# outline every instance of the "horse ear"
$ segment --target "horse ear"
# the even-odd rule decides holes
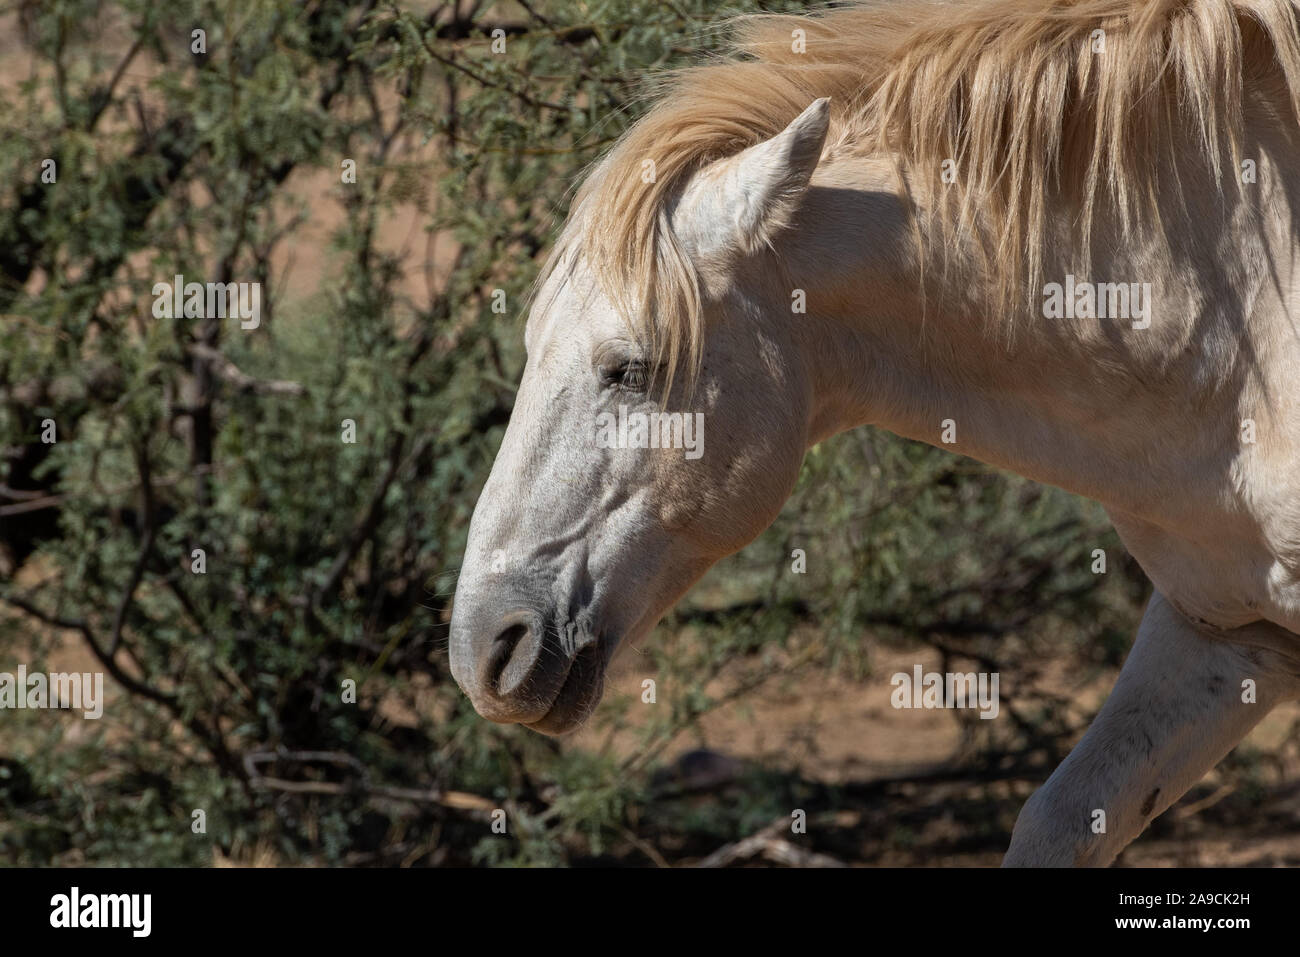
[[[819,162],[829,127],[829,98],[821,98],[813,102],[780,133],[706,169],[688,185],[674,213],[674,224],[689,247],[698,254],[714,256],[734,250],[753,252],[765,244],[790,221]]]

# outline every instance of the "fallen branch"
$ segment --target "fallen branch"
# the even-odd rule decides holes
[[[695,866],[702,868],[716,868],[725,867],[735,862],[761,855],[769,861],[791,867],[820,868],[840,868],[848,865],[832,857],[807,850],[778,835],[791,824],[789,818],[779,818],[754,835],[723,846]]]
[[[330,796],[357,795],[422,804],[432,804],[456,810],[489,814],[499,805],[486,797],[466,792],[373,785],[369,781],[369,771],[356,758],[343,752],[307,751],[291,751],[280,749],[274,751],[250,752],[243,755],[243,765],[253,788],[291,793]],[[297,781],[264,775],[257,770],[257,765],[280,760],[307,763],[322,763],[351,768],[359,777],[351,782]]]

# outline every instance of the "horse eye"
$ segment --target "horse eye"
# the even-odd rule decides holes
[[[624,390],[640,392],[646,390],[648,383],[648,370],[645,363],[634,360],[623,366],[620,371],[620,385]]]
[[[645,391],[648,386],[649,372],[647,364],[643,360],[629,358],[611,363],[601,369],[601,377],[605,385],[614,386],[623,391]]]

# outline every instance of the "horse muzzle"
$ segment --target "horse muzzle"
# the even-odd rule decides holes
[[[497,614],[465,610],[459,602],[453,610],[449,650],[452,674],[479,714],[497,723],[519,723],[546,734],[557,735],[576,729],[588,718],[601,698],[609,652],[613,644],[570,622],[560,621],[535,609],[520,608]]]

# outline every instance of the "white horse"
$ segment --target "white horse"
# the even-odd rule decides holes
[[[946,422],[957,438],[943,447],[1100,501],[1156,588],[1116,687],[1082,740],[1019,814],[1006,864],[1105,865],[1280,703],[1300,695],[1300,57],[1300,14],[1289,0],[1084,1],[982,0],[963,5],[906,0],[804,17],[743,20],[739,59],[686,71],[587,179],[541,283],[526,329],[527,363],[505,439],[475,512],[454,606],[450,651],[453,674],[483,716],[556,734],[577,727],[598,703],[606,664],[620,642],[640,639],[713,562],[752,541],[778,514],[813,443],[864,423],[937,445]],[[665,408],[703,414],[702,455],[649,444],[625,423]],[[653,422],[656,437],[678,440],[690,420]]]

